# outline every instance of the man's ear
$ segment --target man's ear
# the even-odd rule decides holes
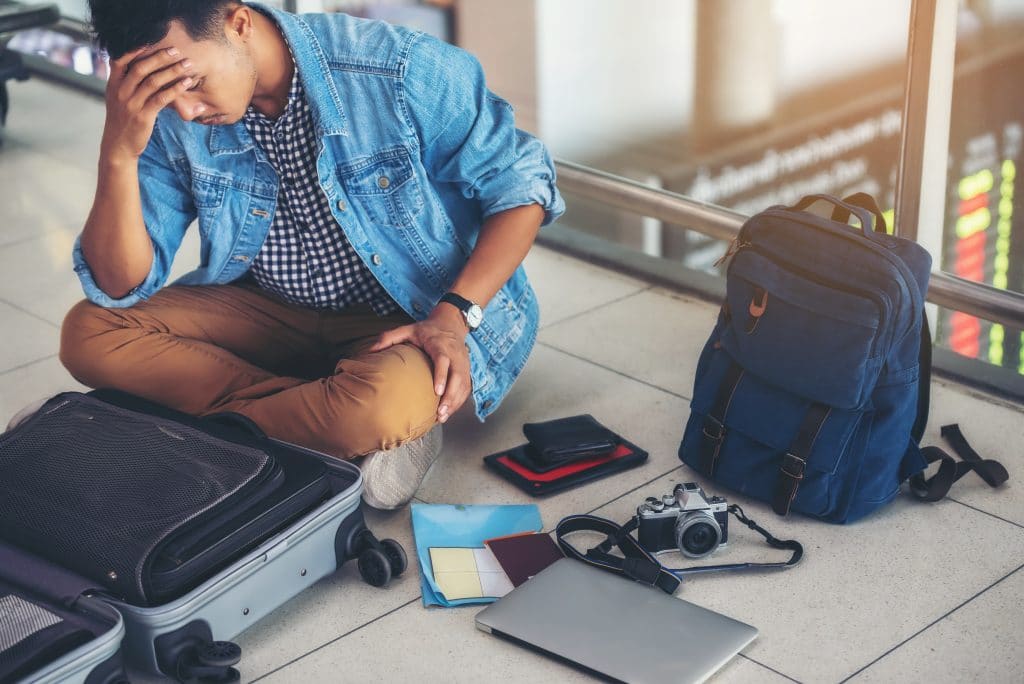
[[[225,19],[225,33],[228,38],[234,40],[248,41],[251,37],[253,30],[253,21],[252,10],[244,4],[238,4],[228,10]]]

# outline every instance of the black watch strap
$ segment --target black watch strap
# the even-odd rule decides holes
[[[476,330],[482,321],[482,309],[475,303],[453,292],[449,291],[442,296],[439,301],[448,303],[459,309],[462,314],[468,328],[472,332]]]
[[[473,304],[471,301],[453,292],[447,292],[441,297],[439,301],[448,303],[454,305],[464,313],[466,313]]]

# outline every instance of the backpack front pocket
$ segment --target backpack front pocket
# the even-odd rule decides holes
[[[888,308],[886,297],[843,282],[835,277],[827,278],[747,247],[739,251],[730,266],[727,296],[728,324],[722,330],[721,345],[746,369],[763,380],[778,387],[785,387],[807,399],[843,409],[854,409],[865,405],[882,365],[885,341],[881,336]]]
[[[772,386],[748,372],[736,373],[737,365],[725,350],[710,348],[696,383],[691,413],[679,452],[680,458],[691,467],[722,485],[757,499],[774,503],[782,493],[792,510],[836,522],[844,521],[851,495],[845,484],[855,482],[862,462],[870,425],[865,412],[818,405]],[[816,427],[803,440],[806,450],[801,453],[801,435],[806,432],[809,420]],[[726,411],[721,411],[723,391],[729,395]]]

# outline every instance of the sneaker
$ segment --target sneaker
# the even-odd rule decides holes
[[[48,400],[48,398],[44,398],[32,402],[21,409],[11,418],[6,427],[5,432],[9,432],[24,422],[37,412]]]
[[[426,435],[389,450],[375,452],[365,457],[361,467],[363,479],[363,499],[369,506],[381,510],[392,510],[402,507],[410,501],[427,473],[441,452],[442,444],[442,430],[440,425],[436,425]]]

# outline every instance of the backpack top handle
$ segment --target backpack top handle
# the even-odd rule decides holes
[[[866,238],[876,241],[875,232],[886,233],[885,220],[876,204],[872,202],[872,207],[861,206],[860,204],[846,201],[833,196],[822,194],[814,194],[803,197],[797,204],[786,208],[792,211],[803,211],[807,209],[817,201],[823,201],[833,206],[834,210],[831,219],[846,223],[850,215],[856,216],[861,225],[861,231]],[[861,193],[850,196],[847,200],[855,199],[860,200]]]

